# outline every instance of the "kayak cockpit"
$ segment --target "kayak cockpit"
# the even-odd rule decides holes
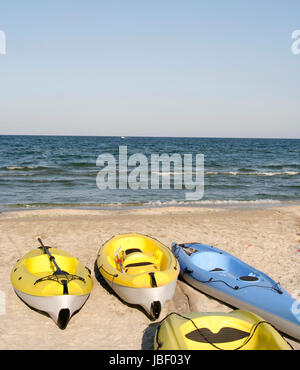
[[[250,282],[256,281],[260,279],[260,275],[256,271],[246,264],[241,261],[238,261],[223,253],[213,250],[209,251],[199,251],[191,255],[192,263],[200,269],[214,274],[221,273],[222,275],[229,274],[233,278],[238,279],[244,281]]]
[[[39,255],[35,255],[25,260],[25,266],[30,274],[42,274],[44,273],[49,274],[55,272],[55,267],[53,263],[49,258],[47,254],[41,254]],[[72,274],[76,273],[77,262],[75,258],[71,256],[67,256],[60,252],[54,249],[53,255],[58,264],[61,266],[62,270],[65,270]]]

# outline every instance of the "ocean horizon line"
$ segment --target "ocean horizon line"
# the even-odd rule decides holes
[[[300,137],[269,137],[244,137],[234,136],[236,137],[228,136],[168,136],[164,135],[160,136],[146,135],[147,136],[141,135],[84,135],[80,134],[76,135],[72,134],[0,134],[0,137],[85,137],[90,138],[95,137],[104,138],[102,137],[117,138],[124,138],[122,139],[131,138],[156,138],[177,139],[175,138],[184,139],[231,139],[244,140],[242,139],[249,140],[300,140]]]

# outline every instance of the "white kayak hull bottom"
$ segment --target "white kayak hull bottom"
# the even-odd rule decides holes
[[[198,290],[208,295],[216,298],[221,301],[225,302],[230,305],[237,308],[249,311],[258,315],[271,324],[278,330],[296,339],[300,340],[300,334],[299,325],[297,325],[288,320],[264,310],[257,307],[237,298],[227,294],[206,284],[202,283],[188,275],[181,272],[181,275],[185,281]]]
[[[15,288],[14,289],[17,295],[27,304],[31,307],[37,310],[41,311],[46,312],[61,329],[64,329],[72,315],[81,309],[81,308],[89,297],[90,293],[83,295],[71,295],[49,296],[40,296],[30,295],[20,291]]]
[[[164,304],[173,297],[175,291],[177,279],[168,284],[159,287],[147,288],[141,288],[129,287],[118,284],[108,279],[104,278],[107,283],[122,300],[130,304],[134,305],[138,305],[142,307],[152,319],[157,319],[159,315]]]

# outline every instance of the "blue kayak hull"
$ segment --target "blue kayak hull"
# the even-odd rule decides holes
[[[209,295],[234,307],[250,311],[257,314],[273,325],[282,332],[290,336],[300,340],[300,303],[278,284],[263,272],[259,271],[226,252],[214,247],[197,243],[176,244],[172,243],[172,250],[179,262],[181,271],[180,273],[184,280],[197,289]]]

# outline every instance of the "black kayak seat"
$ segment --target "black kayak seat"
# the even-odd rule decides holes
[[[242,276],[238,279],[245,281],[257,281],[258,279],[257,277],[253,276]]]
[[[136,262],[138,263],[134,263],[128,264],[127,263],[126,268],[133,267],[138,267],[150,265],[154,265],[153,264],[152,262]]]
[[[221,268],[215,268],[211,270],[210,271],[210,272],[223,271],[225,271]]]
[[[211,332],[209,328],[200,328],[193,331],[185,335],[190,340],[202,343],[226,343],[231,342],[242,339],[248,337],[251,333],[237,329],[229,327],[224,327],[217,333]]]
[[[140,252],[143,253],[141,249],[137,248],[131,248],[126,250],[125,249],[125,254],[128,255],[132,253]]]

